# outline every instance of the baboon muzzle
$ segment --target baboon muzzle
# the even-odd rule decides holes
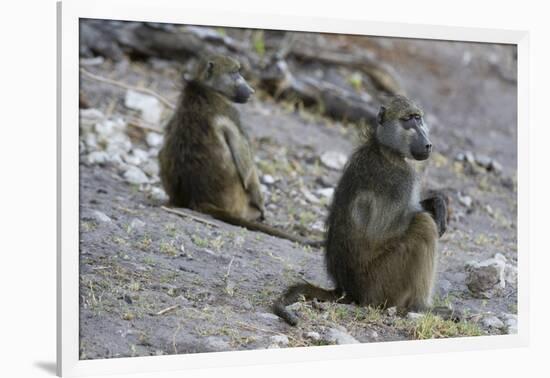
[[[247,84],[245,83],[237,86],[235,95],[234,100],[237,103],[246,103],[251,95],[254,93],[254,89]]]

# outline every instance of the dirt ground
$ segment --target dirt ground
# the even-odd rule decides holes
[[[270,304],[291,283],[306,280],[325,287],[332,286],[324,271],[323,251],[233,226],[185,209],[200,219],[180,216],[162,209],[163,199],[155,189],[161,187],[156,170],[157,143],[144,130],[124,124],[125,164],[89,158],[94,151],[111,148],[100,141],[102,129],[96,124],[134,114],[124,104],[125,90],[81,77],[81,93],[85,95],[89,107],[101,111],[94,115],[81,113],[80,222],[80,359],[88,359],[320,345],[512,333],[517,312],[517,289],[514,273],[517,262],[517,88],[514,78],[516,69],[513,46],[379,38],[358,38],[352,47],[369,49],[394,68],[405,92],[424,107],[431,130],[435,153],[421,168],[426,188],[442,189],[451,197],[453,214],[449,229],[440,242],[435,301],[466,312],[466,319],[458,323],[447,322],[431,315],[398,317],[393,311],[332,303],[300,302],[292,306],[302,320],[298,327],[291,327],[271,313]],[[335,188],[341,171],[327,168],[319,158],[329,150],[349,156],[358,142],[352,126],[272,98],[261,91],[247,104],[237,106],[256,152],[256,162],[263,185],[267,223],[298,233],[310,232],[321,238],[330,200],[326,188]],[[180,63],[156,58],[146,60],[98,61],[82,60],[85,70],[133,85],[144,85],[175,102],[181,87],[178,77]],[[489,295],[479,295],[469,290],[467,263],[488,260],[498,253],[506,258],[505,285]],[[135,163],[147,173],[147,184],[128,183],[127,169]],[[163,119],[170,117],[170,110],[163,109]]]

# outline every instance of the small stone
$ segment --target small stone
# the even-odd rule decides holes
[[[466,284],[470,291],[475,295],[487,298],[492,298],[494,289],[504,289],[505,285],[505,275],[506,260],[504,256],[500,254],[496,254],[494,258],[486,260],[482,262],[468,262],[465,267],[468,274],[466,278]]]
[[[159,166],[157,161],[155,160],[147,160],[141,167],[144,172],[151,177],[158,177],[159,175]]]
[[[104,164],[110,161],[110,158],[108,154],[104,151],[94,151],[87,155],[86,159],[89,164]]]
[[[491,166],[492,160],[489,156],[483,155],[480,155],[476,156],[475,160],[477,164],[487,169],[489,169]]]
[[[206,348],[210,351],[218,352],[230,350],[231,348],[230,344],[227,341],[220,337],[214,336],[210,336],[206,338],[205,343]]]
[[[99,138],[100,139],[105,142],[109,142],[110,138],[115,134],[121,133],[124,129],[125,125],[124,121],[120,118],[114,119],[106,119],[101,122],[96,123],[94,128]]]
[[[326,166],[327,168],[335,170],[339,170],[343,169],[347,161],[347,157],[343,154],[339,152],[335,151],[327,151],[321,155],[320,159],[322,164]]]
[[[465,152],[457,153],[456,160],[460,161],[464,161],[469,163],[472,164],[475,162],[475,158],[473,153],[471,151],[467,151]]]
[[[355,344],[360,342],[346,332],[336,328],[329,328],[324,336],[324,340],[330,343],[339,345],[346,344]]]
[[[263,318],[265,319],[274,320],[279,320],[280,318],[276,315],[272,313],[259,313],[258,315]]]
[[[134,166],[129,166],[127,170],[124,172],[123,176],[126,181],[131,184],[144,184],[149,182],[149,180],[145,174],[142,170]]]
[[[397,309],[394,305],[393,307],[390,307],[386,309],[386,311],[387,315],[392,317],[397,315]]]
[[[275,182],[276,181],[274,177],[268,174],[261,176],[261,182],[266,185],[273,185]]]
[[[165,202],[168,200],[168,196],[167,195],[163,189],[158,187],[152,187],[150,193],[151,199],[158,202]]]
[[[321,339],[321,335],[318,332],[312,331],[305,333],[305,337],[314,341],[318,341]]]
[[[491,161],[490,169],[495,172],[497,173],[501,173],[503,171],[503,167],[502,166],[498,161],[494,160]]]
[[[482,324],[485,328],[500,329],[504,327],[504,323],[497,317],[493,315],[490,315],[483,317],[481,321]]]
[[[149,147],[153,148],[157,148],[161,146],[163,142],[163,137],[161,134],[154,132],[148,132],[146,136],[146,142]]]
[[[307,188],[303,187],[302,186],[301,191],[302,193],[307,200],[308,201],[311,203],[316,204],[320,202],[319,198],[318,198],[310,192]]]
[[[150,123],[159,124],[162,112],[162,107],[158,99],[152,96],[131,90],[127,90],[125,98],[125,106],[128,108],[140,111],[142,119]]]
[[[509,334],[517,334],[518,331],[517,326],[517,315],[513,314],[503,314],[503,318],[505,319],[505,324],[506,332]]]
[[[413,321],[416,321],[424,317],[424,314],[420,313],[412,312],[408,312],[406,318]]]
[[[102,112],[98,109],[92,108],[88,108],[90,109],[80,109],[79,114],[81,119],[92,120],[99,121],[104,119],[105,117],[104,113]]]
[[[111,218],[102,212],[97,210],[93,210],[92,213],[92,219],[96,220],[97,222],[106,223],[110,223],[112,222]]]
[[[280,334],[282,335],[275,335],[270,337],[270,340],[272,344],[275,344],[280,347],[288,346],[289,342],[288,336]]]
[[[461,204],[467,208],[470,208],[472,205],[473,201],[471,197],[466,195],[463,196],[459,191],[458,194],[458,199]]]
[[[325,188],[317,189],[315,193],[323,197],[328,199],[330,201],[332,200],[334,193],[335,188],[329,187],[327,188]]]
[[[147,224],[139,219],[135,218],[131,221],[130,225],[130,229],[133,230],[135,230],[140,229],[146,226],[146,225]]]

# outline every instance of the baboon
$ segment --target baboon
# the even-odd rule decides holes
[[[406,97],[394,96],[385,106],[381,106],[377,116],[377,124],[368,134],[365,141],[352,155],[336,188],[327,221],[327,236],[325,255],[326,268],[335,285],[334,290],[326,290],[307,283],[291,286],[274,305],[274,312],[291,325],[296,325],[299,318],[285,307],[298,300],[302,295],[307,299],[331,300],[380,307],[397,307],[399,312],[430,310],[453,320],[453,314],[448,308],[432,307],[431,297],[436,269],[436,252],[438,239],[446,231],[448,199],[442,193],[432,192],[432,197],[421,201],[418,175],[406,159],[425,160],[430,156],[432,146],[421,108]]]
[[[255,221],[264,219],[264,205],[257,173],[248,137],[241,124],[238,110],[231,105],[231,101],[237,103],[246,103],[254,91],[240,73],[240,64],[232,58],[220,54],[200,60],[195,76],[187,82],[179,99],[177,107],[165,130],[164,144],[159,153],[160,175],[162,183],[169,198],[169,205],[177,207],[185,207],[209,214],[226,222],[305,244],[314,245],[320,244]]]

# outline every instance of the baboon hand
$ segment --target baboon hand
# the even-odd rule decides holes
[[[422,201],[421,204],[424,210],[430,213],[434,220],[437,226],[440,238],[446,231],[448,224],[449,218],[448,220],[449,211],[448,213],[449,198],[445,195],[443,193],[435,192],[433,196]]]

